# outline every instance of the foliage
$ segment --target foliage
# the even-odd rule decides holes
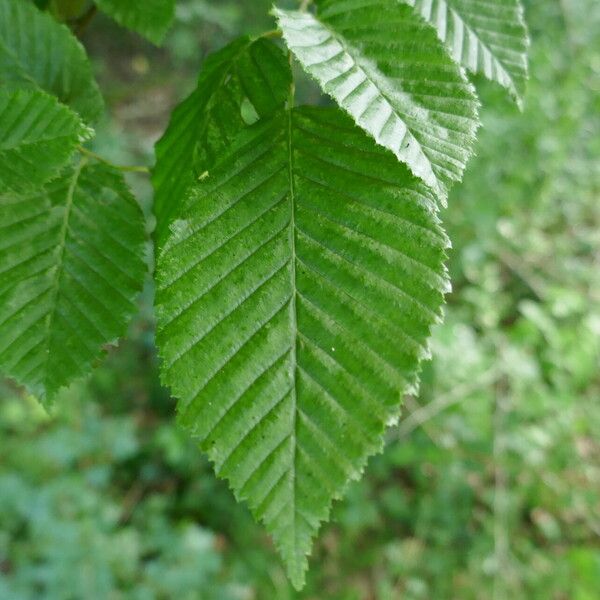
[[[416,9],[417,13],[434,26],[440,39],[448,46],[455,60],[474,73],[479,73],[507,88],[521,106],[527,78],[527,47],[528,43],[522,5],[516,0],[495,0],[484,5],[474,3],[470,0],[403,0]]]
[[[460,179],[472,149],[478,124],[476,99],[473,91],[460,69],[447,54],[433,31],[408,7],[394,0],[376,0],[358,3],[351,0],[326,0],[318,3],[319,10],[316,16],[306,12],[276,10],[275,14],[287,44],[302,65],[353,119],[382,146],[392,151],[399,161],[406,163],[413,174],[423,180],[441,200],[445,200],[451,183]]]
[[[174,19],[175,7],[175,0],[148,0],[143,3],[134,3],[127,0],[97,0],[99,8],[122,25],[143,35],[156,44],[161,44]]]
[[[0,5],[0,86],[32,87],[43,90],[57,98],[61,102],[75,110],[86,123],[93,124],[101,115],[104,103],[97,85],[93,78],[90,65],[84,49],[78,41],[65,26],[57,23],[49,15],[39,12],[30,2],[17,0],[1,0]]]
[[[501,7],[456,1],[435,3],[435,17],[426,3],[379,0],[323,0],[275,10],[280,31],[235,41],[206,63],[194,92],[175,113],[158,150],[153,179],[156,189],[157,311],[163,378],[178,398],[180,419],[259,518],[265,520],[297,586],[301,586],[309,544],[332,502],[382,444],[384,428],[398,417],[401,395],[414,390],[432,322],[438,319],[447,283],[443,262],[446,240],[437,215],[453,181],[461,179],[478,124],[476,96],[460,64],[506,87],[520,101],[523,93],[527,39],[519,3],[511,1]],[[1,143],[17,166],[49,157],[26,178],[4,174],[0,201],[8,232],[1,245],[6,269],[1,283],[0,363],[5,373],[24,383],[50,405],[59,389],[89,371],[106,345],[122,333],[144,279],[144,221],[117,168],[83,147],[100,115],[101,100],[82,47],[67,29],[26,1],[2,0],[0,34],[1,87],[11,109],[31,100],[66,120],[63,128],[12,122]],[[523,293],[509,315],[522,329],[527,318],[543,330],[547,343],[555,335],[535,301],[556,301],[552,285],[543,285],[514,259],[515,249],[496,249],[493,232],[487,249],[534,291],[533,299]],[[173,3],[164,0],[141,12],[133,4],[104,0],[97,6],[120,23],[160,43],[173,18]],[[300,64],[349,115],[332,108],[295,108],[293,88],[306,86],[273,40],[280,34]],[[84,2],[36,3],[81,34],[95,11]],[[502,335],[495,342],[497,357],[511,356],[510,336]],[[480,309],[465,322],[475,327],[492,312]],[[467,244],[471,233],[461,224],[453,237]],[[480,84],[494,108],[496,92]],[[504,369],[500,387],[510,386]]]
[[[188,189],[227,148],[248,123],[260,117],[269,118],[285,103],[291,83],[291,76],[284,56],[275,46],[265,39],[254,40],[243,36],[213,55],[206,61],[195,90],[174,111],[168,128],[156,147],[157,162],[153,172],[153,184],[155,192],[154,211],[157,217],[156,239],[160,240],[168,236],[170,223],[183,205]]]
[[[34,401],[7,387],[2,391],[0,485],[0,523],[0,598],[81,596],[227,598],[507,598],[595,598],[600,574],[599,533],[598,375],[599,351],[598,206],[598,63],[600,56],[592,15],[595,4],[573,6],[566,12],[555,2],[530,4],[528,14],[533,27],[532,82],[523,117],[506,104],[496,90],[478,82],[484,101],[484,127],[475,162],[443,215],[454,242],[450,265],[455,291],[449,298],[446,322],[433,332],[433,363],[425,365],[420,401],[406,397],[406,416],[389,435],[386,453],[372,460],[365,479],[349,487],[347,500],[334,508],[332,525],[326,526],[303,594],[292,593],[270,555],[269,544],[242,508],[234,506],[224,485],[215,481],[193,445],[170,423],[171,403],[159,386],[151,333],[149,292],[142,297],[143,316],[129,336],[136,342],[119,348],[89,381],[61,394],[53,421],[44,416]],[[115,150],[108,132],[120,130],[135,104],[135,89],[123,100],[122,92],[109,94],[118,125],[99,129],[95,150]],[[150,56],[168,82],[172,64],[187,64],[176,53],[182,39],[174,34],[168,61],[144,47],[136,52]],[[220,15],[229,31],[247,23],[224,3]],[[130,53],[127,38],[119,37],[117,46]],[[99,36],[101,42],[117,35],[113,29]],[[204,178],[194,198],[212,183]],[[205,27],[220,41],[223,31]],[[136,149],[148,141],[136,139],[129,143]]]
[[[2,278],[0,286],[0,367],[43,399],[51,397],[73,380],[87,374],[101,352],[101,348],[121,336],[135,308],[134,301],[141,289],[145,266],[142,257],[144,245],[144,228],[141,210],[127,188],[121,173],[104,165],[89,166],[84,158],[76,167],[63,171],[62,175],[39,190],[15,194],[8,192],[0,194],[0,217],[5,230],[0,251]]]
[[[89,132],[76,114],[60,103],[52,96],[40,91],[32,90],[18,89],[13,91],[0,90],[0,125],[2,133],[0,140],[0,185],[4,189],[16,192],[37,188],[54,177],[69,160],[77,145],[89,136]]]
[[[311,541],[322,520],[328,519],[330,499],[340,496],[348,479],[358,478],[368,456],[380,449],[385,425],[398,417],[397,390],[415,387],[418,360],[426,354],[430,325],[440,318],[439,308],[447,283],[443,263],[448,242],[435,217],[435,198],[406,170],[397,169],[393,158],[370,142],[337,110],[312,108],[287,111],[246,131],[217,161],[206,183],[195,188],[160,257],[157,298],[158,343],[162,353],[164,381],[180,400],[179,416],[212,460],[218,475],[228,479],[239,498],[246,501],[272,534],[296,584],[300,586]],[[412,200],[404,204],[397,203],[398,196]],[[345,184],[353,191],[342,194]]]

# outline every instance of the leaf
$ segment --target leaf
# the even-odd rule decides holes
[[[0,89],[0,190],[22,191],[28,188],[41,186],[58,172],[70,159],[77,145],[90,137],[92,132],[84,126],[78,116],[51,96],[43,92],[29,89],[9,91]]]
[[[98,7],[121,25],[144,36],[155,44],[160,45],[173,22],[175,15],[175,0],[147,0],[143,2],[137,2],[130,0],[96,0]]]
[[[329,514],[332,499],[341,497],[348,480],[359,478],[369,456],[381,449],[385,427],[398,417],[402,394],[416,387],[420,360],[427,355],[430,326],[439,319],[448,281],[443,262],[448,241],[436,217],[434,196],[391,154],[377,146],[337,109],[306,108],[283,113],[244,132],[206,178],[193,188],[181,220],[176,220],[158,261],[157,317],[163,381],[178,399],[179,421],[191,431],[213,462],[218,475],[228,479],[238,498],[246,502],[272,535],[296,588],[302,585],[313,536]]]
[[[76,168],[70,168],[58,179],[48,184],[44,190],[21,195],[6,193],[0,195],[0,220],[2,231],[0,238],[0,371],[26,386],[39,397],[51,400],[60,388],[89,372],[93,363],[102,355],[102,346],[114,342],[122,334],[135,309],[134,300],[142,288],[145,272],[144,254],[145,234],[142,212],[117,171],[105,166],[89,166],[82,163]]]
[[[0,0],[0,86],[11,85],[27,86],[41,89],[56,97],[79,114],[86,123],[94,123],[103,112],[103,101],[93,75],[84,49],[67,27],[58,23],[47,14],[40,12],[32,2],[20,0]]]
[[[197,87],[188,98],[175,109],[166,132],[156,146],[156,165],[153,171],[152,179],[155,191],[154,210],[157,220],[157,239],[168,232],[168,226],[173,214],[181,205],[187,189],[199,175],[203,173],[240,130],[247,126],[243,113],[244,101],[248,102],[258,116],[268,117],[285,102],[291,83],[291,74],[285,56],[273,43],[264,39],[252,40],[247,36],[233,42],[220,51],[208,58],[200,76]]]
[[[389,149],[445,201],[450,183],[460,180],[472,150],[478,125],[477,102],[473,89],[429,26],[418,17],[411,8],[396,0],[319,0],[317,16],[307,12],[274,10],[287,44],[301,64],[355,121],[381,145]]]
[[[483,2],[475,0],[402,0],[414,8],[418,14],[435,27],[439,37],[448,47],[455,60],[474,73],[479,73],[505,87],[521,106],[528,74],[527,60],[528,36],[520,0],[490,0]]]

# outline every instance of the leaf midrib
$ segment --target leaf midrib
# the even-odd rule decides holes
[[[299,336],[298,331],[296,299],[297,300],[296,265],[296,227],[295,223],[296,213],[296,204],[294,174],[294,160],[292,140],[293,123],[294,83],[291,83],[287,111],[287,134],[288,168],[291,207],[290,214],[290,238],[292,259],[290,276],[292,292],[290,303],[293,343],[291,351],[291,363],[293,371],[292,378],[292,396],[293,410],[291,439],[293,446],[293,455],[291,468],[292,488],[294,551],[294,560],[297,566],[298,559],[297,554],[298,542],[296,497],[297,493],[296,476],[296,464],[298,456],[297,435],[298,412],[297,397],[297,376],[298,372],[297,349]]]
[[[60,293],[60,286],[64,268],[67,235],[69,230],[69,223],[73,205],[75,192],[80,175],[88,160],[84,158],[82,158],[75,169],[67,191],[67,195],[62,224],[57,245],[58,253],[53,281],[51,286],[52,290],[50,301],[50,310],[48,314],[46,326],[46,344],[47,348],[46,359],[44,362],[44,388],[46,393],[48,393],[48,364],[51,357],[50,346],[52,335],[52,328],[57,310],[57,306]]]

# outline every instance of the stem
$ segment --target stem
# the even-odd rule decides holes
[[[288,98],[288,104],[287,108],[290,112],[294,108],[295,102],[295,96],[296,90],[295,81],[292,75],[292,78]],[[288,60],[291,73],[293,74],[293,55],[291,51],[292,50],[288,50]]]
[[[496,388],[496,396],[493,408],[493,448],[494,470],[493,519],[494,561],[495,565],[493,585],[493,600],[501,600],[506,597],[506,586],[508,577],[510,545],[507,528],[507,508],[508,478],[503,463],[505,448],[505,436],[504,432],[505,420],[508,410],[508,401],[506,393],[506,382],[499,382]]]
[[[509,448],[507,443],[511,434],[509,417],[512,407],[511,396],[511,384],[508,374],[506,358],[506,340],[500,335],[495,340],[496,352],[500,368],[504,368],[504,375],[497,380],[495,387],[495,396],[491,414],[493,439],[492,444],[494,476],[494,490],[492,502],[493,513],[494,567],[495,565],[492,593],[492,600],[502,600],[519,595],[519,582],[514,571],[510,532],[511,510],[511,479],[507,463]]]
[[[86,12],[77,22],[74,28],[74,32],[77,37],[81,37],[89,25],[96,15],[98,11],[97,7],[93,4]]]
[[[263,38],[278,38],[282,37],[282,33],[280,29],[275,29],[263,33],[258,37]]]
[[[301,1],[299,9],[301,12],[305,12],[308,8],[312,2],[312,0],[301,0]]]
[[[460,385],[454,388],[450,393],[438,396],[434,401],[424,406],[409,406],[409,397],[406,398],[406,403],[411,413],[408,417],[401,422],[393,438],[398,439],[405,438],[414,430],[425,425],[425,424],[448,408],[463,401],[475,392],[497,382],[503,372],[500,368],[493,367],[482,374],[477,380]]]
[[[504,265],[521,279],[540,300],[544,300],[547,296],[547,289],[546,282],[530,269],[526,262],[525,262],[505,248],[500,248],[494,252],[496,256]]]
[[[148,173],[150,172],[149,168],[145,166],[127,166],[117,165],[105,159],[99,155],[89,150],[82,146],[79,146],[78,149],[80,153],[87,157],[91,158],[115,169],[125,172]]]

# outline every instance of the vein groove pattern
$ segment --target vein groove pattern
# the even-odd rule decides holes
[[[58,172],[70,159],[78,143],[89,137],[90,131],[83,125],[78,116],[51,96],[39,91],[30,89],[10,91],[0,89],[0,189],[11,190],[16,192],[41,186]]]
[[[168,128],[156,147],[157,160],[152,177],[155,194],[154,209],[157,220],[157,239],[159,246],[169,233],[168,227],[182,209],[186,192],[198,177],[208,169],[242,129],[247,125],[243,111],[245,100],[259,117],[269,117],[283,105],[292,79],[283,53],[272,43],[264,39],[253,41],[246,36],[233,42],[207,60],[200,76],[197,87],[173,112]]]
[[[163,361],[162,378],[178,399],[179,421],[189,429],[212,460],[218,475],[228,479],[238,498],[247,501],[256,517],[265,523],[285,561],[294,584],[301,586],[312,539],[329,513],[332,500],[341,497],[348,479],[359,477],[368,457],[380,449],[386,424],[398,416],[402,394],[416,386],[420,360],[426,355],[430,326],[438,320],[448,283],[444,263],[448,242],[437,220],[435,196],[391,154],[378,146],[337,109],[302,109],[283,112],[244,131],[206,177],[192,188],[182,218],[174,222],[158,260],[157,312],[159,323],[157,339]]]
[[[0,221],[12,223],[0,240],[0,264],[4,267],[0,277],[0,368],[4,373],[30,388],[38,397],[50,399],[69,382],[88,373],[101,354],[103,345],[116,342],[136,308],[134,302],[143,285],[145,266],[143,258],[145,239],[143,215],[119,173],[105,166],[89,166],[81,162],[77,168],[68,170],[41,190],[20,194],[8,192],[0,193]]]
[[[528,73],[527,60],[528,36],[520,0],[400,0],[413,7],[415,11],[435,28],[441,41],[445,43],[458,63],[475,73],[479,73],[505,87],[521,105]]]
[[[390,150],[436,193],[443,202],[452,183],[460,180],[472,150],[478,125],[477,102],[473,88],[431,29],[410,7],[397,0],[317,0],[318,13],[274,10],[287,44],[303,67],[340,106],[380,145]]]
[[[66,26],[58,23],[49,15],[38,10],[33,3],[20,0],[0,0],[0,87],[5,85],[33,87],[41,89],[54,96],[78,113],[86,123],[91,124],[98,120],[103,111],[104,105],[98,86],[93,77],[91,67],[83,47]]]

